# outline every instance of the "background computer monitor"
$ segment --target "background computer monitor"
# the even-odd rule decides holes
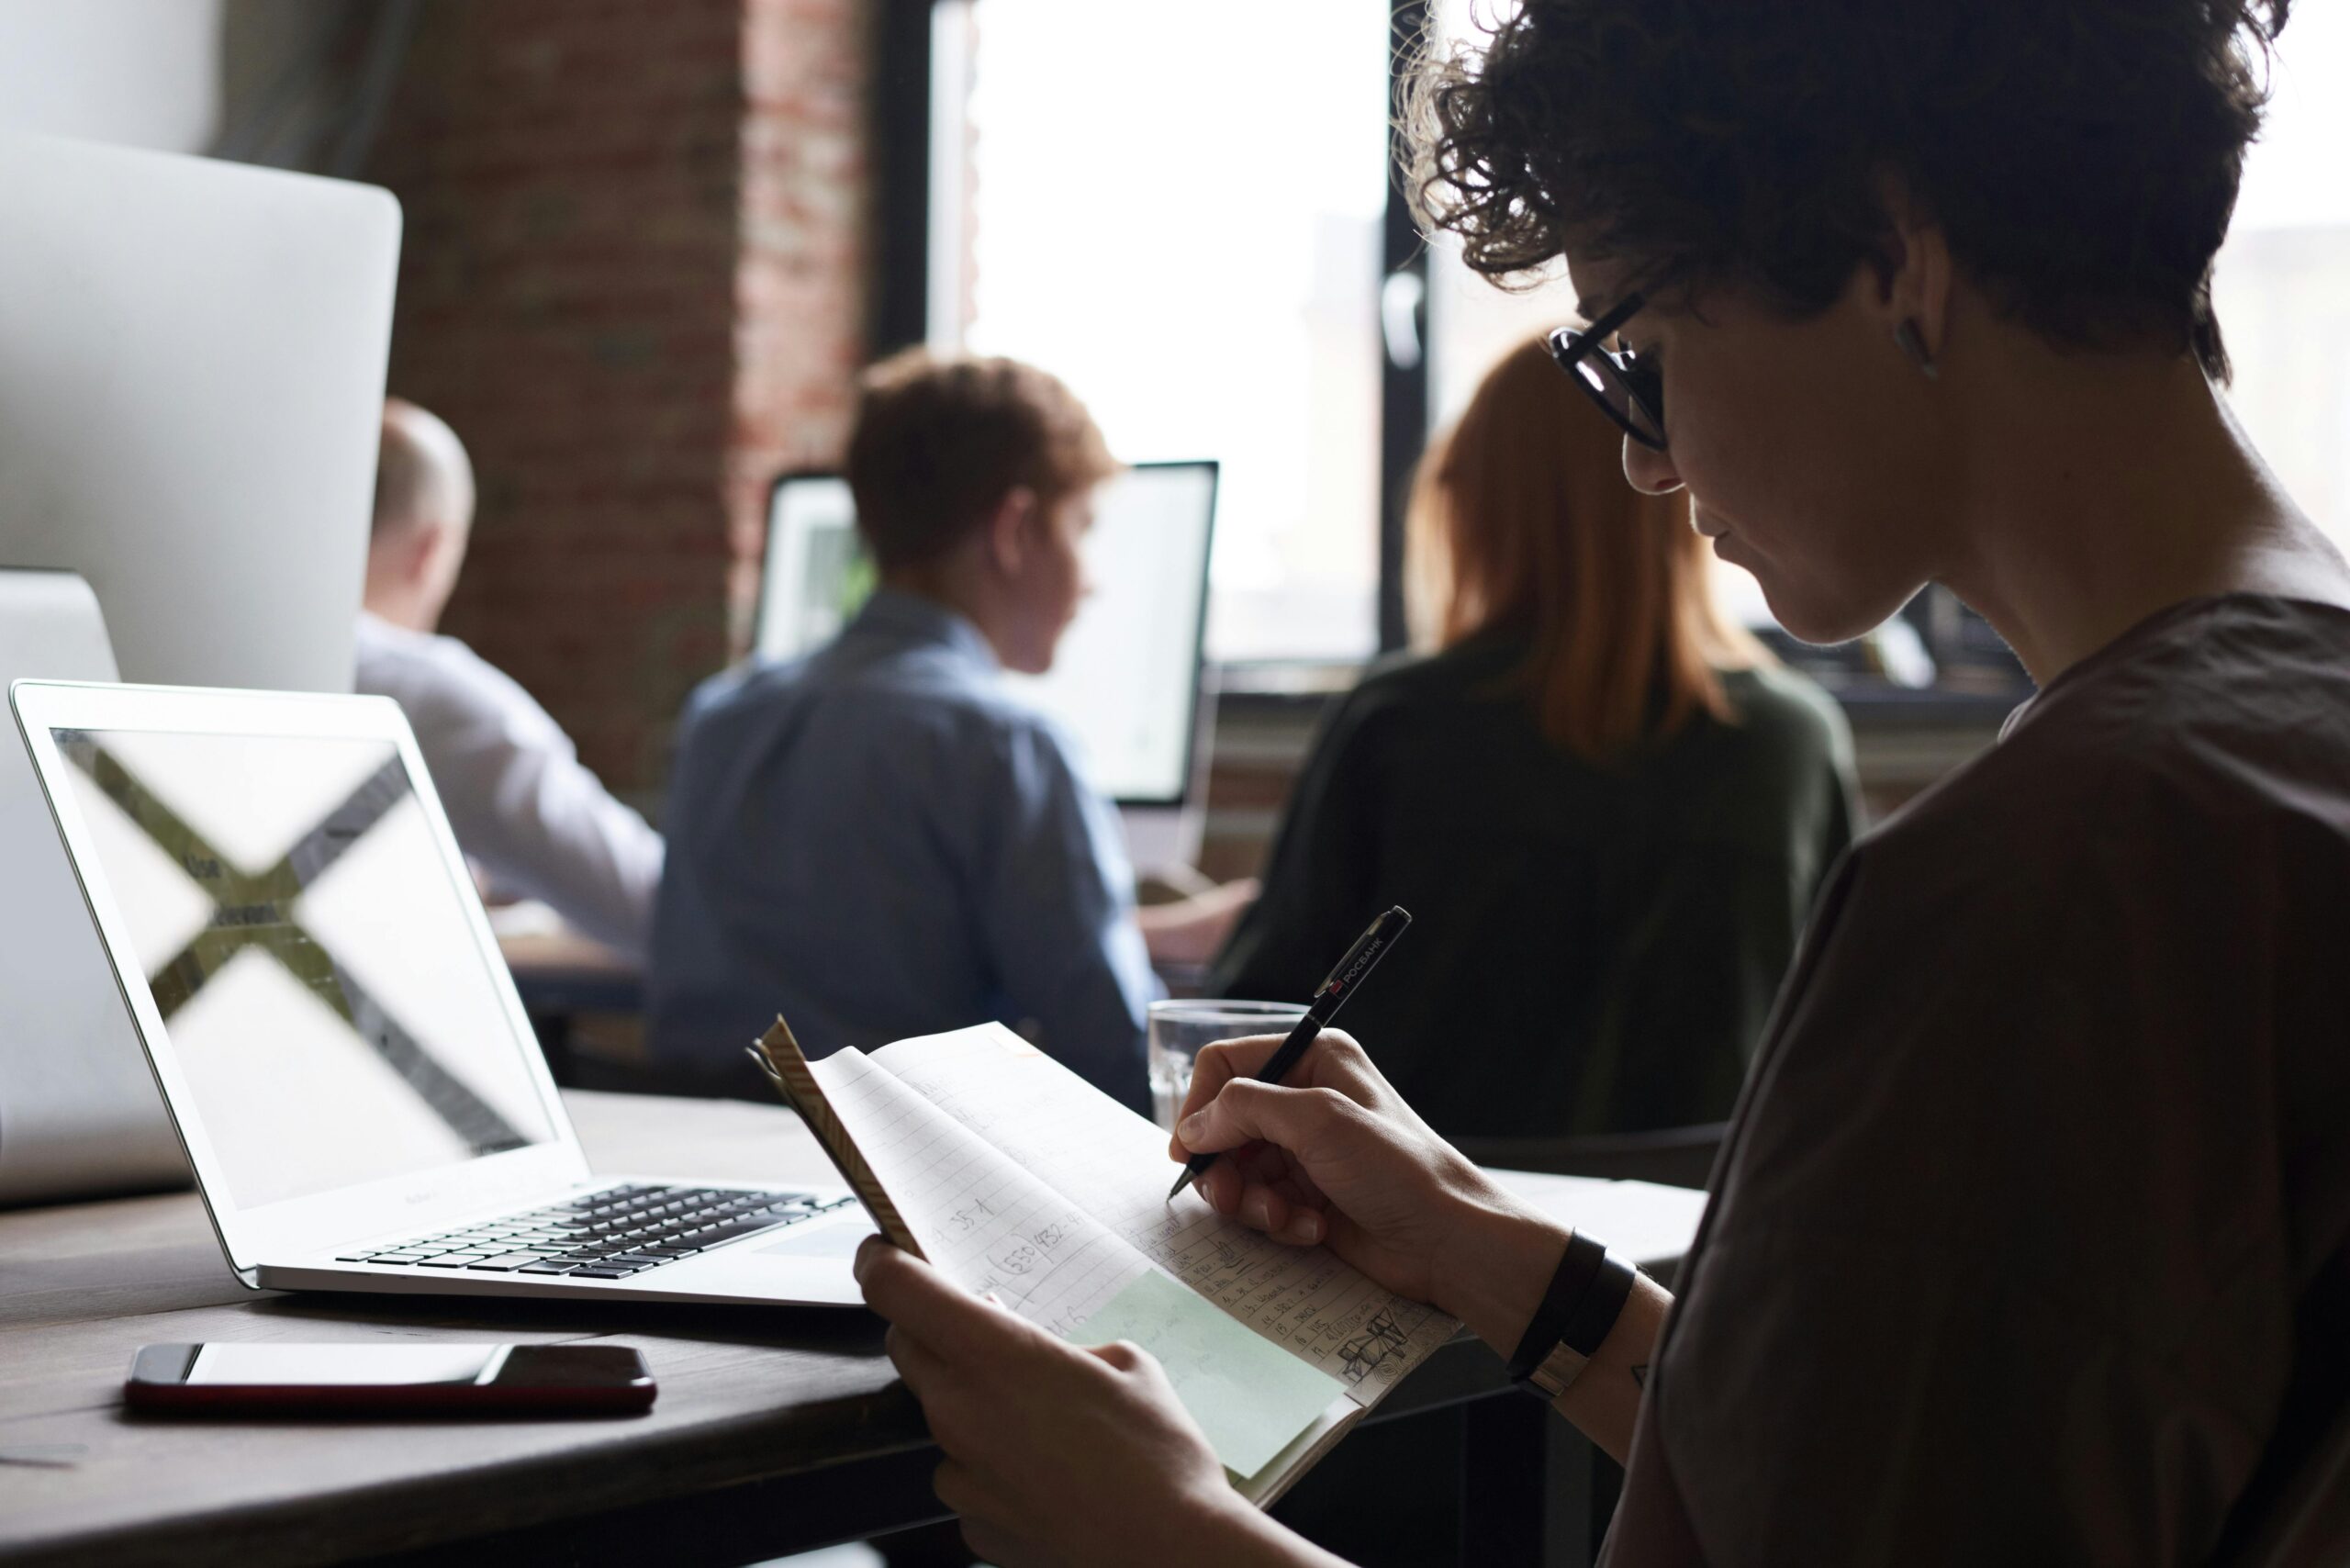
[[[34,773],[16,727],[0,715],[0,1205],[185,1183],[188,1171]],[[100,610],[85,583],[69,572],[0,570],[0,689],[19,678],[111,681],[118,673]]]
[[[189,158],[35,137],[0,138],[0,568],[59,568],[86,578],[20,572],[0,609],[0,678],[65,677],[349,690],[370,515],[400,229],[397,202],[374,188]],[[44,806],[5,790],[0,906],[0,1200],[17,1201],[152,1183],[183,1169],[121,1002],[65,868]],[[11,725],[0,744],[21,768],[22,747]]]
[[[854,501],[845,480],[829,472],[800,472],[780,476],[771,487],[767,535],[755,630],[755,652],[761,659],[787,659],[812,650],[833,638],[873,589],[876,575],[856,532]]]
[[[1094,592],[1081,606],[1046,676],[1008,678],[1073,735],[1091,781],[1121,807],[1132,857],[1145,869],[1188,863],[1197,855],[1214,694],[1203,678],[1202,649],[1218,469],[1214,462],[1136,465],[1103,486],[1085,549]],[[762,658],[797,657],[834,635],[871,590],[874,575],[856,536],[854,504],[845,481],[835,476],[806,473],[783,476],[771,493],[768,543],[755,643]]]
[[[123,678],[141,681],[349,690],[352,673],[352,626],[362,590],[401,222],[397,202],[373,187],[198,159],[35,137],[0,138],[0,567],[62,567],[86,578],[104,610]]]

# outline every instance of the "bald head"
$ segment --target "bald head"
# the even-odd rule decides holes
[[[382,425],[365,598],[368,610],[392,622],[428,632],[437,624],[462,563],[476,502],[474,473],[464,446],[447,424],[430,412],[402,398],[386,400]]]
[[[372,531],[376,538],[417,527],[455,522],[460,528],[469,524],[474,508],[474,475],[464,448],[446,422],[415,404],[396,398],[387,399],[384,412]]]

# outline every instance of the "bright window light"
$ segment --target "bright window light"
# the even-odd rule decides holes
[[[2236,373],[2229,402],[2291,497],[2339,542],[2350,544],[2350,185],[2341,167],[2350,131],[2350,12],[2336,6],[2297,6],[2279,41],[2267,127],[2247,156],[2235,222],[2214,271],[2214,302]]]
[[[1386,190],[1387,6],[1382,0],[1197,0],[1164,5],[1079,0],[975,0],[942,15],[939,62],[967,82],[959,159],[934,154],[932,340],[1027,359],[1062,376],[1091,407],[1117,454],[1128,461],[1210,457],[1223,464],[1208,651],[1218,659],[1357,658],[1373,651],[1378,546],[1381,353],[1377,311]],[[941,277],[957,235],[963,275]]]

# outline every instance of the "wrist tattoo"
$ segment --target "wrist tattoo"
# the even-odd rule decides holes
[[[1650,1369],[1647,1363],[1632,1365],[1628,1370],[1628,1374],[1636,1385],[1644,1389]]]

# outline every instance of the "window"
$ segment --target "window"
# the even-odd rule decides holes
[[[2350,183],[2340,176],[2341,151],[2350,145],[2350,98],[2324,87],[2350,79],[2350,12],[2337,6],[2297,9],[2279,41],[2268,126],[2248,154],[2236,218],[2214,269],[2214,300],[2236,372],[2228,400],[2291,497],[2339,542],[2350,547]],[[1431,416],[1438,426],[1458,414],[1487,366],[1525,337],[1575,319],[1572,290],[1559,279],[1521,294],[1496,290],[1460,262],[1458,243],[1440,237],[1429,262]],[[1929,594],[1913,614],[1945,665],[1975,662],[2008,667],[1975,617]],[[1743,570],[1718,563],[1723,600],[1751,626],[1771,624],[1758,585]],[[1438,16],[1449,38],[1470,37],[1472,0],[1439,0]],[[1489,26],[1493,5],[1474,0],[1476,15]]]
[[[2298,8],[2279,41],[2267,127],[2248,155],[2237,214],[2214,273],[2215,303],[2236,370],[2231,405],[2292,497],[2337,539],[2350,544],[2350,182],[2342,178],[2340,159],[2350,141],[2350,97],[2325,88],[2350,80],[2350,13],[2336,6]],[[1431,264],[1432,414],[1438,424],[1458,412],[1486,366],[1525,335],[1573,319],[1572,292],[1559,281],[1523,295],[1497,292],[1460,263],[1457,245],[1438,241]],[[1440,14],[1449,37],[1467,37],[1469,0],[1442,0]]]
[[[1380,553],[1382,353],[1378,317],[1388,195],[1388,0],[1203,0],[1151,5],[1095,0],[944,0],[933,16],[927,336],[934,344],[1015,355],[1059,374],[1091,408],[1116,454],[1128,460],[1216,457],[1223,466],[1208,652],[1218,660],[1358,659],[1374,651]]]
[[[2214,302],[2236,373],[2229,402],[2289,494],[2336,540],[2350,546],[2350,181],[2344,180],[2340,158],[2350,142],[2350,102],[2339,90],[2350,75],[2350,13],[2339,6],[2299,7],[2279,40],[2267,129],[2248,154],[2235,222],[2214,268]]]
[[[913,336],[1034,361],[1064,376],[1093,409],[1119,454],[1132,460],[1214,456],[1225,464],[1208,651],[1220,661],[1357,660],[1395,632],[1393,526],[1401,482],[1427,431],[1455,416],[1494,359],[1522,340],[1572,318],[1572,290],[1557,280],[1528,292],[1502,292],[1466,270],[1449,237],[1404,263],[1386,137],[1391,17],[1410,26],[1418,0],[1192,0],[1186,4],[1052,0],[890,0],[925,14],[927,144],[921,154]],[[2350,101],[2318,90],[2350,71],[2350,17],[2330,7],[2296,15],[2282,41],[2269,130],[2250,155],[2235,229],[2216,269],[2215,292],[2238,374],[2230,401],[2291,493],[2339,538],[2350,543],[2350,185],[2331,176],[2337,148],[2350,144]],[[1995,685],[2015,678],[2014,663],[1974,617],[1935,592],[1908,612],[1953,679],[1975,668]],[[1740,619],[1767,627],[1770,615],[1751,576],[1721,565],[1720,591]],[[1438,27],[1452,39],[1509,0],[1430,0]]]

